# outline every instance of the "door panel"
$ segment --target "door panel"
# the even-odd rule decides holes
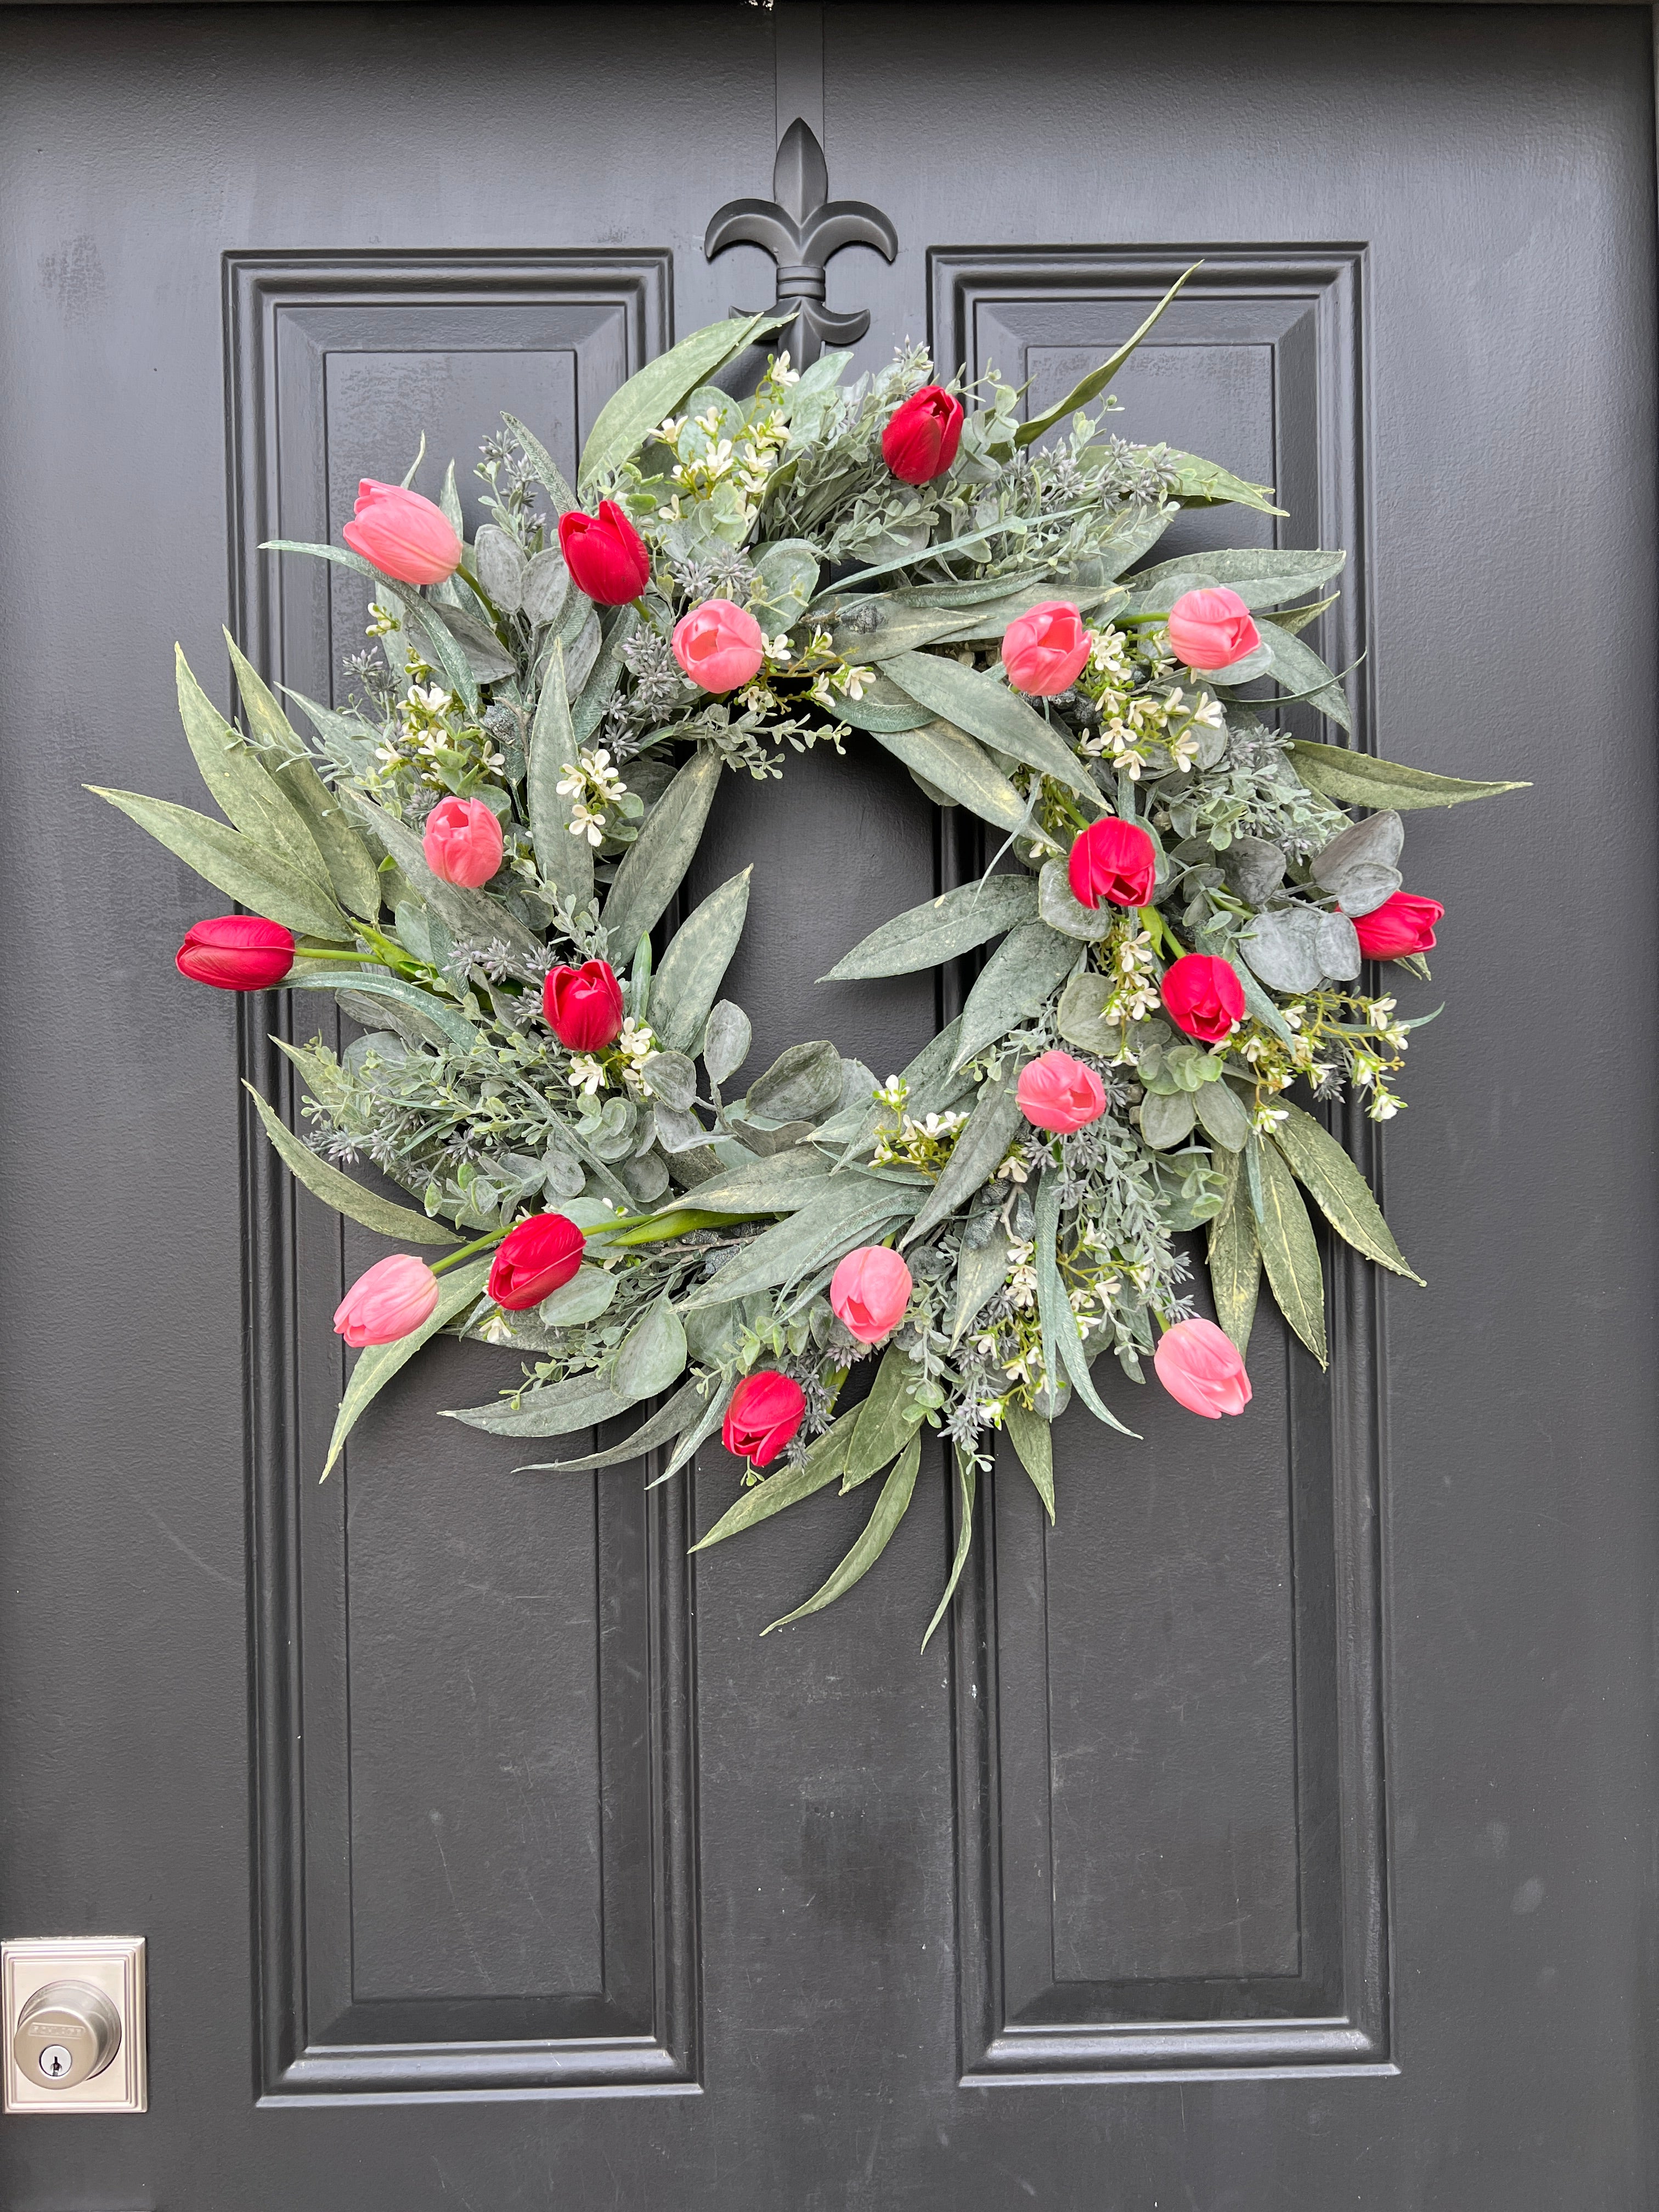
[[[438,2212],[438,2207],[1199,2207],[1199,2212],[1638,2212],[1655,2197],[1652,2010],[1653,1193],[1653,878],[1654,215],[1650,27],[1638,8],[921,7],[24,9],[0,13],[9,298],[1,593],[5,1065],[6,1596],[0,1602],[0,1885],[5,1934],[140,1931],[150,1939],[152,2109],[138,2118],[0,2123],[0,2191],[9,2209]],[[822,128],[833,191],[884,209],[901,251],[837,257],[829,304],[872,311],[860,368],[925,334],[945,367],[989,355],[1048,404],[1193,258],[1206,264],[1119,382],[1123,435],[1191,447],[1281,489],[1283,543],[1349,544],[1354,566],[1322,637],[1376,750],[1463,775],[1532,776],[1528,795],[1409,825],[1410,881],[1449,906],[1401,1120],[1362,1152],[1427,1291],[1329,1265],[1335,1358],[1327,1379],[1261,1315],[1250,1414],[1221,1437],[1109,1377],[1138,1445],[1066,1419],[1054,1533],[1017,1468],[999,1468],[957,1620],[918,1656],[952,1537],[939,1465],[876,1574],[830,1615],[763,1640],[760,1628],[823,1579],[863,1515],[831,1495],[688,1563],[738,1479],[722,1454],[649,1494],[639,1472],[507,1480],[513,1453],[432,1416],[497,1388],[505,1357],[456,1346],[374,1412],[327,1486],[316,1485],[341,1367],[328,1291],[372,1250],[289,1188],[235,1109],[239,1066],[282,1091],[254,1022],[179,984],[166,955],[212,896],[78,791],[89,780],[195,801],[170,696],[173,637],[223,700],[219,623],[240,623],[264,668],[322,696],[357,643],[356,586],[254,550],[262,536],[337,533],[357,473],[401,476],[421,431],[460,465],[507,404],[567,459],[613,380],[667,340],[772,289],[758,251],[702,258],[711,211],[768,188],[778,131],[800,112]],[[949,1009],[960,977],[820,986],[846,944],[971,865],[975,841],[858,739],[725,788],[691,892],[755,864],[750,927],[727,985],[756,1021],[755,1069],[793,1038],[827,1035],[887,1074]],[[1269,519],[1231,509],[1177,521],[1165,545],[1270,543]]]

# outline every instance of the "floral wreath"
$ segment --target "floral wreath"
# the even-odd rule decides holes
[[[176,957],[182,974],[223,989],[327,991],[362,1031],[343,1050],[283,1044],[305,1086],[303,1141],[255,1094],[271,1144],[316,1198],[404,1246],[351,1286],[334,1326],[356,1348],[324,1475],[367,1407],[424,1341],[445,1329],[519,1352],[519,1380],[454,1419],[507,1439],[572,1437],[658,1400],[623,1443],[535,1468],[598,1468],[665,1452],[664,1480],[716,1432],[747,1468],[708,1546],[827,1488],[883,1478],[868,1523],[831,1577],[785,1621],[827,1606],[871,1568],[912,1500],[925,1429],[949,1437],[959,1488],[957,1546],[936,1627],[960,1578],[995,1431],[1004,1429],[1053,1519],[1051,1424],[1073,1395],[1118,1430],[1091,1370],[1104,1352],[1204,1417],[1241,1414],[1252,1395],[1244,1363],[1261,1273],[1293,1332],[1325,1364],[1321,1258],[1307,1204],[1367,1259],[1412,1275],[1364,1177],[1312,1108],[1351,1089],[1384,1122],[1413,1021],[1364,975],[1369,960],[1423,975],[1443,907],[1401,885],[1402,813],[1522,787],[1455,781],[1286,734],[1267,718],[1288,697],[1351,727],[1340,682],[1304,641],[1343,553],[1224,550],[1143,565],[1176,513],[1231,501],[1278,516],[1267,489],[1192,455],[1107,434],[1100,395],[1166,304],[1057,406],[1021,421],[1019,392],[994,376],[942,388],[919,349],[848,385],[844,352],[797,374],[779,353],[745,398],[711,380],[787,318],[741,317],[695,333],[629,380],[598,416],[573,491],[538,438],[512,416],[481,451],[488,521],[465,544],[453,464],[436,503],[404,485],[364,482],[344,547],[288,545],[361,571],[376,587],[348,711],[289,694],[310,726],[304,736],[232,641],[245,730],[218,714],[179,655],[181,719],[221,821],[134,793],[100,792],[246,912],[198,923]],[[894,753],[933,799],[978,815],[1000,841],[982,878],[862,933],[829,980],[887,977],[991,950],[957,1018],[885,1081],[824,1040],[796,1043],[734,1097],[750,1024],[719,988],[745,920],[747,869],[664,932],[726,769],[776,777],[787,753],[858,734]],[[1186,1233],[1204,1226],[1214,1322],[1195,1313]],[[362,1158],[420,1201],[401,1206],[343,1172]]]

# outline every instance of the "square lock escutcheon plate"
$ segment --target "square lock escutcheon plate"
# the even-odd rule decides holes
[[[71,2112],[143,2112],[147,2108],[144,1938],[21,1939],[0,1942],[0,2008],[3,2014],[3,2106],[7,2113]]]

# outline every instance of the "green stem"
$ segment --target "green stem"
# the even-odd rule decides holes
[[[620,1234],[612,1234],[608,1224],[601,1225],[589,1234],[603,1233],[611,1245],[630,1247],[669,1241],[700,1229],[726,1227],[752,1221],[774,1219],[775,1212],[723,1213],[684,1209],[663,1217],[643,1217],[639,1226],[630,1224]]]
[[[509,1231],[506,1230],[495,1230],[431,1264],[432,1273],[439,1274],[481,1252],[499,1243]]]
[[[512,641],[502,617],[465,562],[460,562],[453,573],[460,577],[474,594],[485,611],[494,632],[505,649],[512,651]]]

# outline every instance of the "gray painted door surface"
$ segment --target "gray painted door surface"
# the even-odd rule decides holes
[[[7,2212],[477,2212],[542,2208],[1188,2208],[1190,2212],[1637,2212],[1656,2192],[1654,1616],[1654,194],[1652,68],[1645,10],[975,7],[7,9],[4,523],[0,537],[5,1389],[0,1600],[3,1932],[145,1934],[151,1948],[151,2109],[143,2118],[9,2121],[0,2134]],[[848,1602],[799,1630],[757,1631],[814,1587],[849,1539],[830,1495],[697,1563],[684,1559],[736,1471],[720,1455],[646,1496],[640,1472],[514,1482],[489,1442],[432,1411],[495,1389],[499,1359],[468,1347],[434,1361],[354,1442],[343,1480],[314,1482],[340,1364],[331,1287],[370,1256],[306,1200],[295,1207],[242,1126],[236,1009],[182,983],[169,953],[213,896],[78,788],[84,780],[193,796],[169,696],[177,636],[222,694],[219,623],[314,694],[355,644],[356,603],[252,549],[260,536],[337,533],[358,474],[399,475],[422,427],[441,457],[470,453],[505,406],[568,459],[605,392],[676,332],[770,297],[771,268],[754,248],[710,267],[701,240],[718,205],[767,189],[780,124],[820,125],[836,191],[892,218],[900,251],[848,252],[831,271],[830,305],[872,311],[862,359],[928,334],[941,362],[990,356],[1044,404],[1200,252],[1201,274],[1120,383],[1129,435],[1199,450],[1284,491],[1285,542],[1354,548],[1353,587],[1326,646],[1352,678],[1367,742],[1459,775],[1527,776],[1526,797],[1413,825],[1412,885],[1450,908],[1411,1085],[1378,1158],[1425,1291],[1330,1261],[1338,1354],[1329,1381],[1259,1321],[1249,1418],[1216,1435],[1164,1401],[1136,1401],[1141,1445],[1062,1434],[1058,1530],[1006,1482],[955,1626],[920,1656],[951,1539],[943,1481]],[[884,1072],[938,1018],[932,981],[820,987],[830,958],[965,857],[920,793],[865,744],[728,788],[702,874],[757,864],[749,939],[732,980],[758,1050],[830,1033]]]

